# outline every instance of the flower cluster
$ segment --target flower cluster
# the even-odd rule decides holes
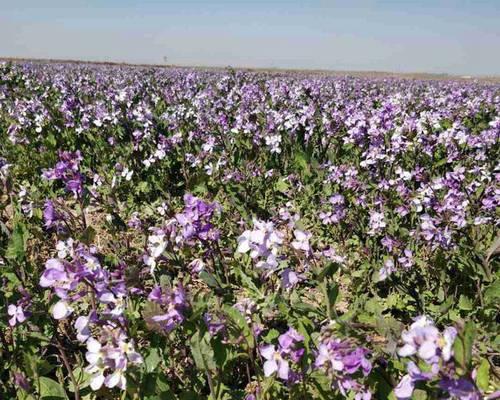
[[[397,398],[402,400],[411,398],[417,382],[424,381],[439,380],[439,387],[447,392],[453,397],[463,400],[479,400],[481,395],[473,383],[464,378],[454,379],[453,374],[454,369],[452,360],[453,352],[453,345],[457,335],[456,329],[452,327],[445,328],[443,332],[439,331],[432,320],[425,316],[419,316],[410,328],[402,333],[403,346],[397,350],[400,357],[412,357],[416,360],[407,362],[407,373],[401,380],[394,391]],[[424,361],[425,370],[419,367],[415,361]]]
[[[220,206],[216,203],[208,203],[190,194],[184,194],[184,200],[185,206],[183,212],[176,214],[175,218],[180,228],[183,241],[188,244],[193,244],[196,239],[202,242],[213,241],[217,241],[221,233],[212,224],[211,220],[215,213],[220,210]]]
[[[326,203],[329,209],[330,210],[320,212],[319,215],[320,220],[325,224],[337,224],[342,221],[345,217],[347,213],[345,207],[345,197],[340,194],[336,194],[330,197]]]
[[[349,392],[354,392],[356,400],[370,400],[371,394],[366,386],[358,381],[361,377],[367,376],[372,370],[372,362],[368,359],[369,351],[365,348],[356,346],[349,341],[338,339],[332,336],[325,335],[321,340],[318,346],[316,359],[314,364],[315,368],[322,370],[331,378],[333,387],[339,390],[341,394],[347,397]]]
[[[453,398],[467,400],[498,397],[494,350],[496,344],[499,182],[500,85],[480,80],[417,80],[330,76],[322,73],[296,73],[17,62],[0,64],[0,278],[1,285],[0,358],[8,360],[0,371],[0,397],[141,398],[312,398]]]
[[[86,341],[87,351],[85,356],[88,363],[86,370],[91,376],[90,385],[93,390],[99,390],[103,384],[109,388],[117,387],[125,390],[127,381],[126,376],[127,368],[131,365],[137,365],[143,362],[141,355],[136,352],[133,340],[128,339],[124,332],[119,328],[107,328],[102,331],[102,336],[99,341],[91,337]]]
[[[59,154],[59,159],[54,168],[45,170],[43,173],[43,178],[50,180],[61,180],[65,185],[65,189],[69,192],[73,193],[76,198],[82,195],[84,177],[80,172],[80,162],[84,159],[78,149],[76,152],[62,151]]]
[[[9,325],[12,327],[22,323],[31,316],[31,312],[27,310],[31,304],[31,296],[24,288],[20,287],[18,289],[22,296],[15,304],[9,304],[8,309],[9,321]]]
[[[301,378],[301,374],[300,369],[297,373],[292,367],[300,368],[300,362],[305,351],[302,345],[304,337],[298,333],[295,329],[289,328],[287,332],[279,336],[278,341],[278,347],[271,344],[260,346],[259,352],[265,360],[263,367],[265,376],[270,376],[276,373],[279,378],[285,381],[289,384],[297,383]]]
[[[89,364],[85,370],[91,374],[91,386],[93,390],[99,389],[103,384],[109,388],[116,387],[125,389],[127,367],[130,363],[134,365],[142,363],[142,358],[134,349],[134,341],[128,337],[123,327],[127,322],[124,315],[128,293],[123,281],[123,266],[119,267],[114,271],[109,271],[102,266],[99,260],[96,248],[88,248],[84,245],[69,238],[66,242],[61,241],[57,243],[58,258],[49,259],[46,263],[44,271],[40,279],[40,286],[53,289],[54,293],[60,300],[52,307],[52,315],[57,321],[69,318],[73,312],[80,310],[79,303],[83,309],[86,300],[91,297],[92,310],[89,315],[79,315],[73,323],[79,341],[87,345],[86,359]],[[92,326],[99,334],[99,340],[92,336]]]
[[[167,332],[169,332],[184,321],[184,313],[187,308],[186,294],[183,287],[180,285],[172,290],[165,289],[158,286],[154,287],[148,296],[148,300],[149,300],[159,305],[162,309],[163,313],[152,317],[153,321],[158,324]]]
[[[250,257],[257,261],[255,267],[261,269],[271,271],[275,270],[278,266],[279,262],[279,256],[284,239],[284,235],[280,231],[276,229],[274,223],[269,221],[262,221],[255,219],[253,220],[254,229],[245,231],[238,239],[238,243],[237,252],[242,253],[250,252]]]

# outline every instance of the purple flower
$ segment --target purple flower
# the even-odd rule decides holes
[[[16,304],[10,304],[8,307],[8,314],[10,317],[9,321],[9,325],[13,327],[19,323],[21,323],[31,316],[31,312],[27,311],[31,304],[31,296],[23,287],[19,287],[18,290],[23,297],[18,300]]]
[[[461,400],[481,400],[482,396],[473,383],[464,378],[456,379],[443,378],[439,383],[439,387],[444,390],[448,392],[454,398]]]
[[[284,235],[279,231],[277,230],[272,222],[256,220],[253,221],[254,229],[245,231],[238,239],[238,246],[236,251],[239,253],[246,253],[250,251],[250,258],[258,260],[255,267],[258,268],[273,271],[278,267],[278,258],[283,242]]]
[[[92,390],[97,390],[101,388],[103,384],[109,388],[118,387],[123,390],[126,388],[126,371],[130,365],[137,365],[143,362],[142,356],[136,352],[134,342],[126,336],[125,332],[120,328],[109,326],[104,326],[101,337],[99,341],[92,337],[88,338],[86,344],[87,346],[86,359],[89,364],[84,370],[91,374],[90,383]]]
[[[401,265],[402,266],[407,269],[412,267],[414,264],[413,257],[413,253],[410,249],[406,248],[405,250],[404,248],[403,254],[402,256],[398,258],[398,261]]]
[[[202,259],[198,258],[190,262],[188,265],[189,270],[194,273],[199,273],[202,271],[203,271],[205,264]]]
[[[347,398],[347,392],[354,392],[356,398],[362,399],[371,397],[370,393],[363,383],[358,382],[359,377],[355,377],[359,370],[362,372],[362,377],[366,376],[371,372],[372,364],[368,358],[369,352],[367,349],[355,346],[353,343],[334,338],[330,334],[320,341],[316,355],[316,359],[314,363],[314,367],[325,372],[331,378],[333,387],[338,389]]]
[[[395,270],[394,262],[392,258],[389,258],[385,260],[383,265],[379,271],[379,280],[382,281],[388,278]]]
[[[9,325],[13,327],[14,326],[18,323],[20,323],[24,322],[27,318],[24,311],[23,307],[19,305],[18,306],[11,304],[8,307],[8,315],[12,317],[9,320]]]
[[[318,369],[323,367],[328,370],[339,371],[351,375],[361,369],[364,375],[368,375],[370,372],[372,367],[371,362],[365,357],[369,354],[368,350],[360,347],[355,347],[348,342],[333,338],[328,338],[320,343],[318,347],[318,353],[316,358],[315,365]]]
[[[433,321],[425,316],[419,316],[410,327],[410,329],[402,333],[402,338],[405,345],[398,350],[398,354],[403,357],[415,355],[429,364],[434,363],[441,357],[446,361],[450,360],[452,353],[452,346],[457,333],[455,329],[451,327],[446,329],[442,334],[439,331],[434,325]]]
[[[304,342],[304,337],[297,332],[294,328],[290,328],[287,332],[279,336],[278,340],[282,354],[286,354],[290,358],[293,363],[298,363],[302,357],[305,351],[303,348],[299,348],[300,343]]]
[[[291,245],[294,249],[299,250],[301,250],[307,254],[309,254],[311,250],[309,243],[309,239],[312,237],[312,233],[301,231],[303,230],[296,229],[294,232],[295,239],[292,241]]]
[[[206,325],[210,335],[213,337],[218,335],[219,334],[224,334],[226,327],[226,322],[224,318],[218,318],[214,315],[209,313],[205,313],[203,317],[203,319]]]
[[[73,312],[73,308],[65,301],[61,300],[55,304],[52,309],[52,314],[54,318],[58,320],[67,318]]]
[[[89,328],[90,317],[80,316],[75,320],[74,326],[77,331],[77,338],[80,342],[84,342],[91,336],[91,332]]]
[[[19,372],[13,372],[14,378],[14,383],[16,386],[21,388],[26,391],[30,391],[31,388],[28,380],[24,374]]]
[[[260,346],[259,352],[266,360],[264,363],[264,375],[267,377],[277,373],[278,377],[284,380],[288,380],[290,368],[287,360],[283,359],[280,352],[276,350],[275,346],[271,345]]]
[[[45,265],[45,270],[42,275],[40,279],[40,286],[45,287],[51,287],[62,282],[68,282],[68,277],[65,270],[64,264],[60,260],[56,259],[49,259]]]
[[[184,312],[187,307],[187,302],[185,292],[182,286],[180,285],[173,290],[163,290],[161,287],[157,286],[153,289],[148,297],[149,300],[161,305],[165,312],[164,314],[157,315],[152,317],[152,320],[160,324],[165,331],[169,332],[184,321]]]
[[[301,276],[300,276],[289,268],[286,268],[282,273],[281,277],[282,279],[281,283],[283,288],[286,289],[292,289],[298,283],[299,283],[302,278]]]
[[[50,180],[62,180],[65,184],[66,190],[73,193],[77,197],[81,195],[83,190],[83,176],[79,172],[80,163],[83,159],[79,150],[73,153],[71,152],[63,151],[59,153],[59,160],[53,169],[46,170],[42,173],[44,178]]]
[[[45,202],[43,214],[44,224],[45,228],[49,229],[49,228],[53,227],[54,224],[57,220],[57,218],[53,203],[52,201],[48,200]]]
[[[407,365],[408,374],[403,377],[397,386],[394,391],[395,394],[398,399],[407,399],[411,398],[416,382],[421,381],[427,381],[432,379],[438,374],[439,370],[438,364],[433,364],[430,372],[422,372],[413,361],[409,361]]]
[[[412,379],[410,375],[405,375],[398,384],[394,390],[394,394],[396,395],[397,399],[402,400],[410,399],[413,393],[415,385],[415,381]]]
[[[260,353],[266,360],[264,364],[264,372],[265,376],[270,376],[277,372],[278,377],[284,380],[289,384],[297,383],[301,379],[301,375],[299,372],[293,371],[292,367],[300,362],[305,350],[300,346],[304,339],[295,329],[290,328],[287,332],[279,336],[278,340],[279,344],[277,348],[273,345],[264,345],[259,348]]]
[[[385,237],[381,240],[381,244],[390,252],[392,252],[393,249],[398,246],[398,241],[388,236],[383,236]]]
[[[138,212],[133,212],[127,223],[127,226],[133,229],[139,230],[142,226],[142,222],[140,218],[139,217]]]
[[[335,194],[329,198],[326,204],[327,210],[320,212],[318,216],[323,224],[336,224],[342,221],[346,216],[345,199],[343,195],[339,194]]]
[[[212,226],[211,220],[215,212],[220,210],[220,207],[218,203],[207,203],[200,199],[187,193],[184,197],[185,206],[183,212],[176,214],[175,218],[181,227],[183,240],[192,245],[195,238],[202,241],[218,241],[220,232]]]
[[[374,211],[370,213],[369,228],[368,234],[371,235],[375,235],[383,231],[383,230],[386,226],[385,218],[383,213]]]

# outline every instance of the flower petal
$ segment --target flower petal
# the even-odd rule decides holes
[[[59,302],[55,304],[52,310],[53,317],[56,319],[63,319],[69,316],[72,312],[73,311],[71,307],[64,301],[59,301]]]

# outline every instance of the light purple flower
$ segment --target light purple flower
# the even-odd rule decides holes
[[[284,380],[288,380],[290,368],[288,362],[282,358],[280,352],[276,350],[275,346],[271,345],[260,346],[259,352],[266,361],[264,363],[264,375],[267,377],[277,373],[278,377]]]
[[[12,317],[9,320],[9,325],[13,327],[14,326],[25,321],[27,317],[23,308],[23,306],[19,305],[10,304],[8,307],[8,315]]]

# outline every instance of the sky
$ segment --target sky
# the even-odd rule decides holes
[[[44,58],[186,65],[338,70],[443,73],[479,76],[500,74],[500,0],[402,0],[398,1],[380,0],[224,0],[0,0],[0,57]]]

